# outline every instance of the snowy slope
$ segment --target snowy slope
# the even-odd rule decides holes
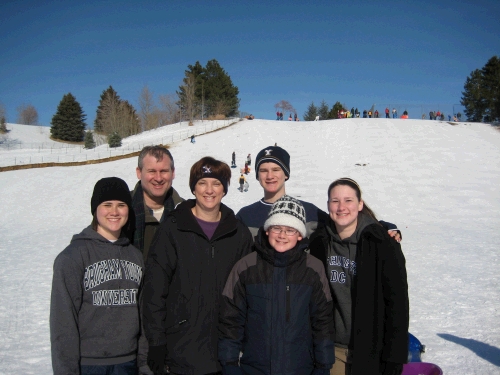
[[[194,162],[206,154],[230,162],[232,151],[236,152],[238,166],[242,167],[247,154],[251,152],[253,160],[259,150],[276,142],[291,153],[291,177],[287,184],[287,193],[313,203],[326,210],[326,190],[330,182],[339,177],[348,176],[357,180],[363,190],[364,198],[380,218],[396,223],[403,231],[402,247],[406,257],[409,281],[411,315],[410,330],[428,347],[423,359],[439,364],[447,374],[500,374],[500,297],[498,244],[500,240],[500,192],[500,132],[485,124],[461,123],[455,127],[445,122],[390,119],[346,119],[315,122],[280,122],[263,120],[243,121],[219,131],[198,136],[194,145],[187,140],[174,143],[171,147],[176,167],[174,186],[184,198],[192,197],[188,187],[189,169]],[[131,188],[136,184],[135,170],[137,159],[133,158],[108,163],[76,167],[62,167],[0,172],[0,205],[2,212],[0,220],[0,285],[0,374],[47,374],[51,372],[48,319],[53,259],[68,244],[72,235],[90,223],[90,198],[93,186],[99,178],[115,175],[125,179]],[[247,194],[237,191],[237,174],[233,176],[230,191],[222,201],[236,211],[262,197],[262,191],[253,173],[247,178],[251,187]],[[15,156],[16,151],[0,152],[0,159]],[[160,129],[148,132],[152,142],[159,137]],[[150,142],[141,134],[139,143]]]

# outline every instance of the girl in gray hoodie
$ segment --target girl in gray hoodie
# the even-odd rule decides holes
[[[60,253],[55,260],[52,288],[50,315],[50,328],[53,374],[95,374],[99,373],[133,375],[138,373],[137,359],[139,338],[141,334],[139,302],[144,266],[142,254],[133,246],[125,235],[134,223],[130,194],[127,184],[119,178],[112,177],[99,180],[95,185],[91,201],[92,224],[79,234],[74,235],[69,246]]]

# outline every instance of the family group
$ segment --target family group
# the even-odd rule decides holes
[[[360,185],[349,177],[337,178],[325,187],[326,211],[286,194],[285,186],[291,175],[290,154],[275,144],[259,151],[254,162],[256,179],[263,188],[263,198],[235,212],[222,202],[231,182],[231,167],[223,161],[207,156],[195,162],[189,171],[189,188],[195,198],[182,199],[172,185],[176,172],[172,153],[162,146],[147,146],[140,153],[136,170],[138,181],[131,192],[122,178],[108,177],[96,181],[90,203],[92,222],[55,258],[50,311],[50,336],[54,374],[162,375],[167,374],[217,375],[268,374],[307,375],[400,375],[408,356],[409,301],[405,260],[400,244],[401,234],[395,225],[378,220],[363,198]]]

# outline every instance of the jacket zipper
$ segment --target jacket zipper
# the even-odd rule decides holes
[[[214,257],[214,246],[212,245],[211,249],[212,255],[212,260]]]
[[[289,322],[290,320],[290,288],[288,284],[286,287],[286,322]]]
[[[187,319],[186,319],[179,321],[179,322],[168,327],[166,327],[166,330],[170,329],[177,326],[181,326],[183,324],[187,322]]]

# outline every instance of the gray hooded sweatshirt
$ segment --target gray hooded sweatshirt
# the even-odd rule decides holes
[[[140,325],[139,296],[144,268],[143,256],[124,236],[113,243],[104,238],[89,226],[78,235],[74,235],[69,246],[58,255],[54,263],[50,315],[50,328],[53,374],[80,374],[80,365],[110,365],[124,363],[135,359],[137,355],[139,337],[141,333]]]
[[[328,270],[327,276],[332,287],[335,304],[334,314],[335,330],[336,330],[335,345],[348,348],[351,335],[352,313],[352,289],[354,285],[356,273],[356,261],[355,263],[357,245],[364,227],[377,222],[369,216],[360,213],[356,229],[354,233],[349,237],[341,240],[334,226],[333,221],[331,226],[327,226],[327,230],[329,237],[329,243],[327,256]]]

